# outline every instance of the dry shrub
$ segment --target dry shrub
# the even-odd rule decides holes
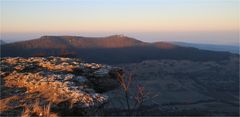
[[[23,117],[28,117],[33,115],[40,116],[54,117],[58,115],[57,114],[50,112],[51,103],[50,103],[46,106],[41,106],[39,100],[36,100],[40,97],[44,98],[47,102],[59,103],[63,101],[60,97],[58,93],[57,88],[49,87],[49,85],[48,84],[44,84],[40,85],[37,87],[32,84],[27,84],[20,80],[21,81],[18,81],[10,80],[6,82],[5,86],[10,87],[26,87],[27,89],[26,95],[21,98],[23,99],[21,99],[17,96],[13,96],[9,98],[7,98],[0,100],[1,108],[0,106],[0,111],[2,112],[8,110],[13,109],[16,107],[9,106],[10,101],[18,100],[16,101],[20,102],[18,101],[24,101],[17,107],[23,107],[24,109],[23,113],[22,114]],[[29,102],[33,102],[35,101],[35,103],[31,105],[31,103],[29,105]],[[11,82],[12,81],[14,82]],[[57,95],[54,95],[55,94]]]
[[[140,107],[143,103],[144,101],[145,95],[146,97],[144,86],[139,84],[138,83],[137,88],[136,95],[134,97],[135,105],[134,103],[134,108]]]
[[[59,87],[58,84],[54,85],[49,85],[49,82],[43,82],[39,84],[37,84],[37,86],[32,83],[27,83],[23,80],[20,79],[25,76],[19,75],[19,80],[16,80],[13,78],[6,79],[6,81],[5,86],[14,88],[17,87],[25,87],[27,88],[27,92],[24,93],[21,99],[16,97],[13,97],[0,100],[1,107],[0,110],[1,112],[4,111],[12,109],[13,109],[16,107],[8,106],[10,101],[12,100],[16,100],[22,103],[19,103],[18,107],[23,107],[24,109],[24,113],[23,111],[22,116],[26,116],[27,117],[32,115],[43,116],[54,116],[57,114],[51,113],[50,112],[50,108],[51,104],[50,103],[57,104],[67,101],[72,101],[68,98],[71,98],[67,94],[62,91],[59,90],[62,88],[56,88]],[[40,98],[44,99],[45,104],[46,102],[50,102],[47,106],[42,106],[39,104],[39,100],[36,100]]]
[[[58,104],[62,102],[64,102],[70,100],[68,96],[64,96],[64,95],[68,95],[69,94],[65,94],[59,93],[59,92],[57,88],[50,88],[46,87],[45,89],[41,90],[40,94],[41,96],[42,97],[46,99],[47,101],[52,102],[56,104]]]
[[[21,117],[30,117],[31,115],[31,110],[27,107],[25,107],[23,113],[22,112]]]
[[[15,108],[16,107],[13,107],[9,105],[10,103],[15,101],[18,100],[19,100],[19,96],[13,96],[3,99],[0,100],[0,112],[1,112]]]
[[[57,117],[57,114],[52,112],[51,111],[51,103],[49,103],[46,105],[41,106],[39,100],[37,100],[34,104],[29,106],[25,105],[24,108],[24,110],[21,116],[24,117],[36,116],[51,117]]]
[[[123,74],[119,74],[118,72],[117,77],[118,82],[119,80],[120,85],[124,92],[126,104],[127,104],[128,115],[130,115],[130,108],[129,97],[130,99],[129,94],[129,87],[132,81],[132,78],[130,74],[128,78],[127,76],[127,79],[125,78]]]
[[[133,80],[132,76],[130,73],[127,77],[125,76],[123,75],[125,74],[117,74],[117,80],[119,81],[122,91],[123,89],[124,95],[125,96],[123,96],[127,106],[128,115],[129,115],[133,114],[132,110],[136,110],[141,106],[142,106],[145,101],[149,99],[152,99],[148,92],[145,89],[143,85],[139,84],[137,84],[136,89],[135,91],[130,90],[130,85],[132,84]],[[133,98],[129,98],[132,96],[133,96]]]

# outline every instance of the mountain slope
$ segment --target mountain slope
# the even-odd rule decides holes
[[[227,52],[217,52],[202,50],[190,47],[183,47],[169,43],[163,42],[149,43],[140,41],[133,38],[128,37],[120,35],[112,35],[114,36],[102,37],[88,37],[66,36],[43,36],[37,39],[26,41],[19,42],[3,45],[2,48],[1,53],[3,57],[8,56],[20,56],[24,57],[37,56],[69,56],[80,57],[85,60],[89,62],[95,62],[113,64],[125,63],[140,62],[144,60],[170,59],[183,60],[206,61],[216,61],[221,60],[228,59],[231,54]]]
[[[233,53],[240,54],[239,50],[239,46],[235,45],[236,46],[232,45],[222,45],[206,44],[198,44],[192,43],[178,42],[174,42],[172,43],[180,46],[191,47],[192,47],[200,49],[215,51],[225,51]]]
[[[37,39],[26,41],[18,42],[7,45],[8,47],[12,47],[30,49],[50,49],[69,48],[116,48],[129,47],[137,45],[142,43],[144,43],[135,39],[119,35],[112,35],[114,36],[104,37],[87,37],[67,36],[43,36]]]

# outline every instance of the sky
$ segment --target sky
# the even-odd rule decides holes
[[[0,0],[1,10],[1,39],[9,41],[23,40],[36,38],[43,35],[64,35],[97,36],[106,36],[114,34],[124,34],[128,36],[132,36],[141,40],[150,42],[157,41],[181,41],[199,43],[228,44],[239,44],[239,18],[240,4],[239,0]]]

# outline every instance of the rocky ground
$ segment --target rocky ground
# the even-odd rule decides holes
[[[216,116],[220,115],[231,116],[239,116],[239,58],[233,57],[229,60],[219,61],[212,61],[200,62],[184,60],[154,60],[137,63],[117,65],[114,67],[106,65],[91,63],[86,63],[79,59],[73,58],[50,57],[46,58],[39,57],[23,58],[16,58],[2,58],[0,66],[1,68],[1,96],[0,105],[1,116],[29,116],[33,115],[40,116],[55,116],[98,115],[107,115],[111,116],[116,115],[144,115],[148,116],[153,115],[178,116],[195,115],[208,116],[212,115]],[[127,109],[126,99],[123,91],[123,87],[119,87],[119,80],[116,76],[125,73],[126,84],[129,84],[128,95],[130,110]],[[131,81],[127,79],[131,77]]]
[[[93,110],[98,108],[104,105],[109,99],[107,95],[102,94],[102,93],[113,89],[117,87],[118,83],[116,79],[116,74],[122,73],[120,69],[116,68],[106,65],[91,63],[85,63],[79,59],[68,58],[54,57],[43,58],[39,57],[23,58],[14,57],[16,58],[1,58],[1,69],[0,73],[1,77],[1,96],[0,105],[1,116],[20,116],[18,115],[27,116],[31,115],[44,116],[53,116],[77,114],[78,115],[83,115],[94,114]]]
[[[232,57],[231,59],[217,62],[213,61],[200,62],[184,60],[157,60],[145,61],[138,63],[119,65],[124,70],[131,73],[134,79],[132,84],[142,84],[146,90],[146,93],[150,93],[150,99],[144,102],[145,105],[147,105],[145,112],[140,112],[140,115],[216,115],[214,116],[220,115],[231,116],[229,115],[239,116],[239,66],[240,66],[238,57]],[[129,89],[135,90],[135,85]]]

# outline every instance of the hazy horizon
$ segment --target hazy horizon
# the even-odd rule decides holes
[[[52,36],[73,36],[94,37],[103,37],[112,35],[121,34],[146,42],[155,42],[159,41],[172,42],[185,42],[190,43],[205,44],[226,45],[235,45],[233,46],[239,45],[239,33],[237,32],[139,32],[135,33],[121,32],[104,32],[106,33],[100,32],[78,32],[80,33],[74,32],[70,32],[66,33],[62,32],[58,33],[59,32],[45,32],[42,33],[14,33],[2,34],[1,39],[1,40],[5,41],[9,43],[12,42],[23,41],[27,40],[36,39],[42,36],[47,36],[45,35]],[[218,42],[220,41],[216,40],[220,38],[225,40]]]
[[[106,36],[116,34],[123,34],[146,42],[167,41],[174,41],[196,43],[216,44],[233,45],[239,45],[239,0],[155,0],[113,0],[109,1],[103,0],[54,0],[50,1],[44,0],[24,0],[20,1],[16,0],[1,0],[1,39],[10,42],[33,39],[45,35],[60,35],[87,36]]]

